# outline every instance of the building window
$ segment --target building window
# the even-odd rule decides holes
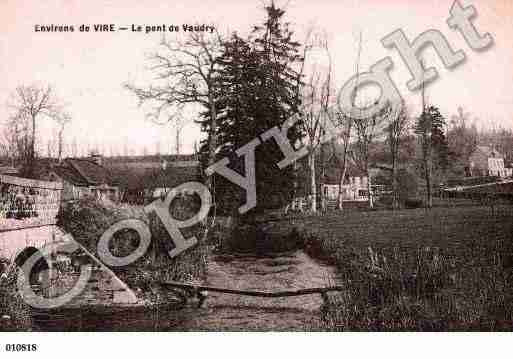
[[[358,190],[358,196],[361,197],[368,197],[368,191],[366,190]]]

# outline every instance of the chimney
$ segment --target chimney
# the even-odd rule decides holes
[[[100,166],[104,165],[103,164],[103,157],[100,153],[96,152],[90,154],[90,160]]]

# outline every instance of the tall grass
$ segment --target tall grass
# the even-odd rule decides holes
[[[145,297],[149,295],[156,282],[168,280],[189,281],[202,278],[206,274],[207,254],[207,245],[201,239],[202,228],[200,225],[182,230],[186,238],[195,235],[199,240],[198,245],[173,258],[169,258],[168,251],[173,248],[173,243],[163,224],[154,213],[146,214],[142,207],[101,203],[90,199],[85,199],[78,202],[70,203],[60,212],[58,224],[67,232],[71,233],[75,239],[93,253],[96,253],[96,245],[103,232],[113,224],[123,219],[134,218],[142,220],[149,226],[151,234],[151,244],[148,252],[132,264],[125,267],[113,267],[114,272],[132,288]],[[134,230],[121,230],[116,233],[111,243],[110,249],[113,255],[123,257],[133,252],[139,246],[139,237]],[[197,212],[197,201],[189,196],[177,196],[177,200],[172,201],[170,210],[174,218],[189,218]]]
[[[27,331],[31,329],[32,325],[32,321],[30,309],[21,297],[17,290],[17,271],[16,266],[6,260],[0,260],[0,267],[5,267],[0,272],[0,331]]]
[[[382,212],[380,220],[373,222],[374,215],[357,219],[340,217],[337,231],[308,225],[302,228],[308,233],[305,248],[310,255],[328,261],[337,267],[340,275],[339,280],[348,290],[330,296],[322,311],[325,325],[328,330],[396,331],[412,330],[419,331],[474,330],[513,330],[513,245],[512,236],[513,210],[502,207],[503,212],[491,216],[488,208],[460,209],[453,211],[442,210],[445,227],[441,223],[439,214],[418,215],[412,224],[406,220],[401,224],[396,218],[411,219],[411,212],[398,213]],[[396,222],[397,228],[384,227],[388,218],[388,222]],[[430,231],[433,238],[423,241]],[[360,238],[349,238],[356,233],[360,233]]]

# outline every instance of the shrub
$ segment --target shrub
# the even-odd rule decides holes
[[[17,275],[16,266],[9,263],[9,261],[0,259],[0,331],[26,331],[31,329],[32,323],[30,308],[22,299],[17,290]]]
[[[75,240],[92,252],[96,254],[96,245],[102,234],[113,224],[123,219],[134,218],[142,220],[149,226],[151,234],[151,244],[148,252],[135,262],[125,267],[111,267],[130,287],[145,290],[150,290],[154,282],[164,280],[188,281],[201,278],[205,274],[207,257],[207,245],[202,240],[200,225],[182,230],[186,239],[194,234],[201,242],[195,247],[190,249],[174,258],[170,258],[167,253],[172,247],[172,241],[160,219],[154,213],[146,214],[142,207],[123,205],[108,204],[89,199],[85,199],[77,202],[68,203],[59,214],[58,223],[65,231],[71,233]],[[132,230],[120,230],[114,236],[110,243],[110,250],[114,256],[125,256],[131,253],[138,247],[139,241],[138,234]],[[173,201],[170,208],[171,214],[178,219],[189,218],[197,212],[197,201],[190,196],[178,196],[178,199]]]
[[[217,247],[217,251],[225,253],[235,252],[240,253],[249,253],[259,255],[296,250],[304,247],[304,239],[294,227],[290,232],[284,233],[277,226],[271,222],[266,224],[258,223],[245,223],[235,224],[230,228],[225,229],[227,234],[223,235],[219,235],[219,242]]]
[[[419,199],[409,198],[404,200],[404,204],[405,208],[411,209],[420,208],[424,207],[424,203],[423,200]]]
[[[442,250],[436,247],[419,247],[415,249],[404,247],[383,247],[379,250],[348,245],[336,238],[318,238],[312,237],[307,240],[306,249],[310,255],[329,260],[338,267],[342,287],[348,288],[342,292],[331,294],[322,309],[322,318],[328,330],[395,331],[399,330],[418,331],[476,330],[510,330],[513,322],[513,256],[506,246],[480,246],[460,248],[457,254],[448,249]]]

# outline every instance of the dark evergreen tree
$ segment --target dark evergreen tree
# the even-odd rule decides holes
[[[437,168],[443,172],[445,172],[449,165],[449,151],[448,142],[445,133],[444,129],[446,125],[445,119],[440,113],[439,109],[431,105],[428,109],[428,113],[431,119],[431,142],[432,148],[436,157],[436,162]]]
[[[218,129],[219,157],[229,156],[233,169],[243,174],[243,161],[234,154],[236,150],[274,126],[279,126],[298,112],[299,103],[298,88],[301,77],[294,67],[303,60],[299,53],[300,44],[292,40],[292,33],[287,23],[283,23],[284,11],[272,4],[266,8],[267,19],[263,26],[255,27],[249,39],[244,39],[235,34],[224,44],[224,52],[219,61],[221,68],[216,78],[220,85],[216,101],[218,108]],[[294,177],[293,167],[279,169],[277,163],[284,157],[274,141],[268,141],[258,146],[255,152],[256,163],[257,205],[256,212],[271,206],[281,206],[292,197]],[[218,207],[222,207],[226,210],[239,207],[245,192],[216,174],[216,194]],[[297,125],[288,131],[289,140],[294,143],[300,138],[300,132]],[[202,129],[208,133],[208,121],[202,121]]]
[[[448,166],[448,145],[444,131],[445,121],[438,108],[434,106],[427,106],[418,119],[416,124],[415,131],[418,137],[421,148],[422,157],[420,163],[420,168],[424,178],[426,186],[426,207],[432,207],[433,180],[436,174],[439,182]]]

